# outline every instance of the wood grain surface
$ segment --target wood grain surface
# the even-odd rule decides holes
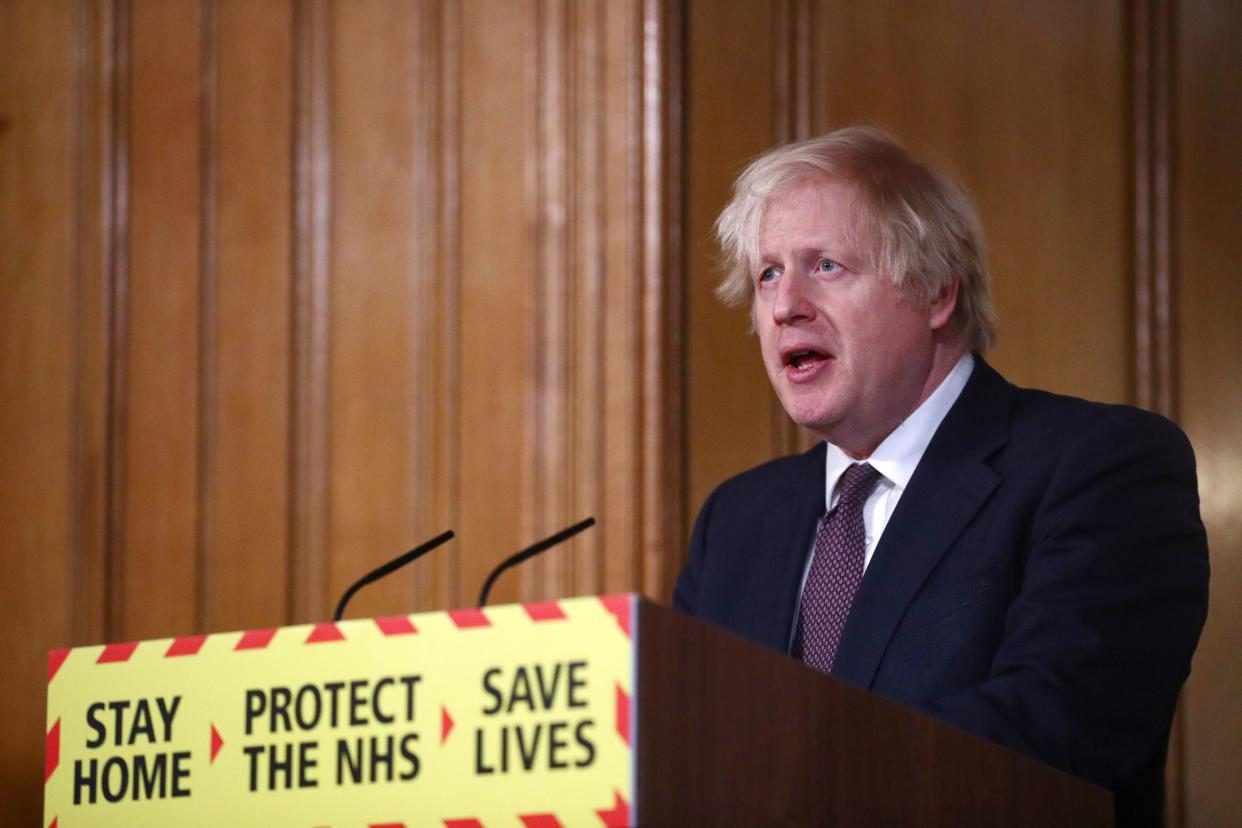
[[[1113,825],[1113,801],[1109,792],[838,679],[824,676],[800,663],[674,611],[643,602],[638,611],[638,659],[637,794],[639,819],[643,825],[749,825],[988,826]]]

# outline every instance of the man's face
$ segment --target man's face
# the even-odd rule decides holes
[[[935,373],[938,362],[937,333],[948,323],[956,293],[925,307],[905,296],[886,274],[873,271],[872,241],[853,229],[853,185],[838,179],[821,178],[798,184],[770,200],[759,230],[759,265],[755,268],[753,312],[766,371],[787,413],[798,423],[857,457],[865,457],[925,399],[944,375]]]

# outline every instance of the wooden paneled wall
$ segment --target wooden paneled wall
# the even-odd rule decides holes
[[[1179,418],[1197,445],[1214,569],[1211,616],[1184,700],[1170,763],[1170,824],[1204,826],[1242,822],[1234,789],[1242,724],[1236,605],[1242,597],[1242,338],[1242,292],[1231,272],[1238,258],[1242,7],[1201,0],[1107,0],[1102,3],[794,0],[8,0],[0,5],[0,537],[4,567],[0,792],[15,823],[39,823],[44,652],[56,646],[323,619],[344,586],[368,568],[448,526],[460,537],[407,572],[358,595],[357,615],[469,604],[490,565],[507,552],[590,513],[601,525],[500,583],[494,601],[630,589],[666,600],[697,505],[723,477],[809,442],[783,415],[768,388],[744,314],[717,305],[711,225],[744,161],[774,143],[859,121],[880,124],[958,173],[978,197],[990,240],[1002,342],[990,359],[1014,381],[1100,399],[1136,402]]]
[[[1242,6],[1201,0],[1178,0],[1166,25],[1170,46],[1170,207],[1169,251],[1173,313],[1169,316],[1173,394],[1178,418],[1190,436],[1197,454],[1202,510],[1213,558],[1209,616],[1183,699],[1183,738],[1176,758],[1184,769],[1183,803],[1187,826],[1242,825],[1242,799],[1237,784],[1242,774],[1242,654],[1242,285],[1238,264],[1242,259],[1242,62],[1237,45],[1242,42]]]
[[[590,514],[600,526],[498,583],[493,601],[630,590],[667,595],[683,541],[679,438],[680,386],[676,95],[680,20],[662,0],[421,0],[61,0],[0,3],[3,254],[0,541],[5,553],[2,789],[7,818],[38,823],[44,654],[50,647],[325,619],[350,581],[417,542],[451,526],[459,538],[412,569],[358,595],[351,615],[470,605],[489,569],[506,554]]]

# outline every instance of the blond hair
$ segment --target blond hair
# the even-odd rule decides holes
[[[808,180],[835,178],[854,184],[857,195],[854,207],[873,250],[872,266],[887,275],[914,300],[929,303],[956,278],[960,286],[952,320],[967,349],[985,352],[996,342],[996,317],[992,306],[985,235],[973,200],[957,182],[917,161],[890,134],[872,127],[849,127],[806,141],[775,147],[753,161],[735,181],[732,198],[714,225],[725,260],[727,274],[715,292],[726,304],[741,305],[753,299],[753,275],[759,263],[758,238],[764,212],[771,199]]]

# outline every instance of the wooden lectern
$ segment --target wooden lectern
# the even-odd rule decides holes
[[[842,681],[818,673],[797,662],[677,612],[640,600],[637,625],[638,697],[636,808],[642,826],[732,825],[949,826],[1110,826],[1113,821],[1112,795],[1108,791]]]

